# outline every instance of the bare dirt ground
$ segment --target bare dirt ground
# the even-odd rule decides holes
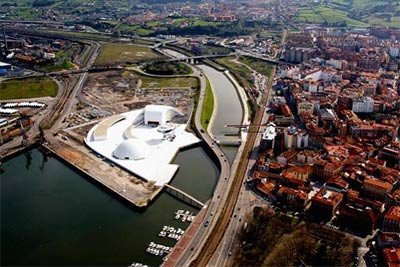
[[[136,73],[128,71],[122,72],[110,71],[106,72],[89,74],[86,82],[82,89],[77,95],[78,101],[64,120],[65,128],[54,135],[46,135],[47,146],[59,156],[65,160],[137,206],[146,206],[158,193],[161,189],[152,183],[139,178],[97,155],[85,146],[84,139],[91,128],[105,117],[135,109],[142,108],[149,104],[158,104],[175,106],[188,116],[182,119],[187,119],[193,109],[193,98],[196,94],[195,89],[187,88],[182,89],[170,88],[141,88],[141,77]]]
[[[137,206],[146,206],[150,200],[154,198],[161,189],[155,186],[150,182],[146,182],[142,179],[138,178],[118,167],[111,164],[107,161],[99,158],[80,142],[75,141],[73,136],[71,136],[64,132],[62,132],[57,136],[46,136],[48,143],[46,146],[51,148],[57,155],[84,172],[110,189],[117,193]]]

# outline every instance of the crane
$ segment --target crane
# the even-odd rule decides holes
[[[28,136],[22,122],[22,119],[19,120],[20,128],[20,135],[22,136],[21,145],[22,146],[24,146],[25,142],[28,138]]]

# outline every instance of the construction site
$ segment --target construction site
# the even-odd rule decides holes
[[[143,88],[140,75],[132,71],[110,71],[99,73],[90,73],[80,91],[76,95],[78,100],[65,117],[60,123],[60,128],[50,136],[45,136],[48,143],[44,145],[52,150],[57,155],[100,182],[139,207],[145,206],[158,194],[162,187],[155,186],[153,182],[144,180],[127,171],[115,166],[115,164],[92,151],[85,145],[84,138],[92,127],[108,116],[142,108],[149,104],[172,105],[185,115],[181,120],[187,121],[193,109],[193,99],[196,94],[196,88]]]

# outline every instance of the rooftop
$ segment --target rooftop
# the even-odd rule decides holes
[[[395,220],[400,221],[400,206],[392,206],[389,210],[385,216],[385,219],[390,220]]]
[[[312,200],[329,206],[335,206],[340,202],[341,202],[343,198],[343,195],[344,194],[329,190],[325,188],[321,188],[312,198]]]

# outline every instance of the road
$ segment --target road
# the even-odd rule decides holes
[[[54,79],[58,86],[58,93],[54,100],[47,102],[48,105],[46,109],[42,111],[37,115],[32,118],[33,123],[30,129],[27,133],[28,137],[26,144],[34,143],[39,133],[39,125],[43,120],[47,120],[51,121],[51,118],[57,118],[52,128],[52,131],[59,129],[61,127],[63,119],[69,114],[73,106],[78,100],[76,97],[82,88],[88,74],[86,72],[77,75],[78,78],[74,77],[70,78],[62,78]],[[1,156],[5,155],[21,148],[21,137],[16,137],[11,141],[1,146]],[[84,53],[89,53],[84,67],[88,68],[92,66],[100,50],[100,44],[96,42],[92,42],[93,45],[89,51]]]
[[[192,75],[197,75],[200,79],[201,85],[200,94],[195,116],[195,125],[196,129],[204,141],[216,156],[221,167],[220,170],[220,177],[212,198],[211,198],[207,204],[203,223],[196,232],[191,240],[190,240],[186,250],[180,257],[177,262],[172,264],[176,266],[187,266],[195,256],[199,253],[199,249],[204,245],[207,239],[206,238],[211,232],[216,222],[216,219],[221,211],[221,205],[227,197],[227,192],[229,192],[225,189],[230,187],[231,179],[228,178],[231,176],[231,167],[228,159],[222,150],[208,134],[201,124],[201,114],[205,96],[206,86],[206,79],[200,70],[194,67],[195,71]],[[170,266],[167,262],[165,266]]]
[[[221,243],[215,252],[208,264],[210,266],[231,266],[230,260],[234,257],[230,257],[238,247],[239,243],[238,236],[246,221],[246,215],[250,213],[255,205],[261,203],[258,199],[258,197],[254,195],[251,189],[246,186],[245,179],[250,176],[254,168],[258,154],[258,150],[261,139],[261,135],[260,133],[264,131],[265,126],[253,127],[250,134],[256,136],[251,150],[251,154],[248,159],[246,169],[244,172],[244,176],[240,180],[242,181],[237,201],[234,210],[234,214],[230,221]],[[266,103],[268,103],[271,93],[272,81],[275,73],[275,69],[274,67],[269,80],[268,86],[266,87],[267,91]],[[263,124],[267,122],[268,118],[268,114],[264,112],[265,108],[260,108],[263,112],[260,122],[254,121],[254,124]]]

